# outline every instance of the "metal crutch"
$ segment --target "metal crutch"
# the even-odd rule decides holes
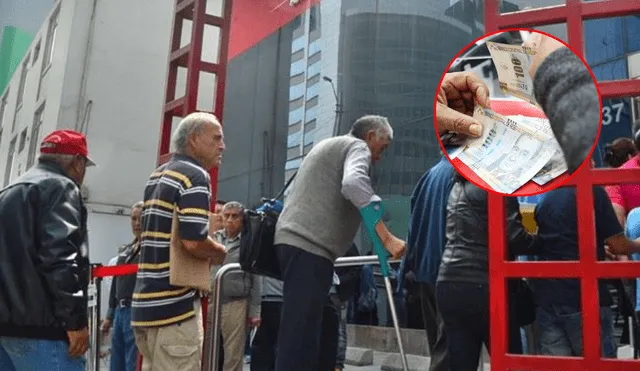
[[[376,224],[382,219],[383,211],[383,205],[379,202],[373,202],[360,210],[363,221],[373,244],[374,250],[379,260],[382,277],[383,276],[392,318],[397,338],[398,346],[402,361],[404,371],[409,371],[406,355],[404,351],[401,335],[392,288],[389,276],[390,270],[388,259],[388,253],[385,249],[375,229]]]

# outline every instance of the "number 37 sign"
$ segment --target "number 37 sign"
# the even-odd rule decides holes
[[[607,126],[613,124],[617,124],[621,122],[628,123],[630,124],[630,106],[627,99],[623,100],[609,100],[603,101],[602,108],[602,125]]]

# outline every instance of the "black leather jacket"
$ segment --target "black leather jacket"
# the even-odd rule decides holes
[[[66,331],[87,328],[87,288],[89,280],[89,268],[88,251],[86,243],[87,229],[86,225],[87,215],[78,187],[56,163],[41,162],[8,187],[0,191],[0,336],[26,337],[40,339],[67,340]]]
[[[438,282],[462,282],[478,284],[488,284],[488,250],[492,247],[488,247],[488,221],[487,192],[467,181],[456,181],[451,192],[447,207],[446,236],[447,240],[438,276]],[[514,197],[505,197],[506,211],[506,229],[509,254],[514,255],[525,255],[534,254],[538,247],[538,240],[534,235],[528,234],[522,225],[518,200]]]

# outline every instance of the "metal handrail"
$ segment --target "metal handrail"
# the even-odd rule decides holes
[[[205,369],[203,361],[203,371],[215,371],[218,367],[219,356],[218,351],[219,347],[220,321],[221,312],[220,301],[220,294],[223,277],[232,272],[242,271],[239,263],[233,263],[222,266],[216,273],[213,284],[212,297],[212,302],[209,308],[209,315],[213,315],[211,327],[206,329],[209,333],[209,344],[204,344],[208,350],[207,354],[209,369]],[[368,264],[379,265],[379,260],[377,255],[367,256],[343,257],[337,259],[334,265],[335,267],[358,266]],[[398,263],[399,261],[389,261],[389,263]]]

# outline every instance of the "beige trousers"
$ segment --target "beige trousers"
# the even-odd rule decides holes
[[[223,342],[224,356],[224,366],[223,371],[243,371],[244,353],[247,331],[248,299],[241,299],[226,303],[221,305],[221,315],[220,328]]]
[[[143,357],[143,371],[201,371],[202,346],[204,337],[201,306],[199,298],[194,301],[195,317],[180,323],[162,327],[134,327],[134,332],[137,347]]]

